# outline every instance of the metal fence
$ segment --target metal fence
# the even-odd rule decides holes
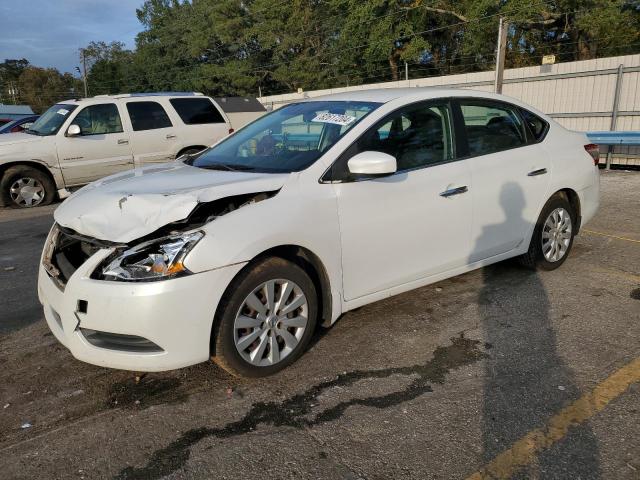
[[[548,114],[569,129],[580,131],[595,131],[616,130],[625,131],[640,130],[640,54],[504,70],[503,94],[522,100]],[[301,99],[333,93],[380,88],[439,86],[487,91],[493,91],[494,71],[412,79],[398,81],[269,96],[258,98],[270,110]],[[609,152],[613,163],[621,165],[640,165],[640,146],[616,146]]]

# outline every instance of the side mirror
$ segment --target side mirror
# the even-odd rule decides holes
[[[71,124],[73,125],[70,125],[67,131],[67,136],[72,137],[81,135],[81,130],[80,126],[76,124]]]
[[[391,175],[397,171],[397,165],[395,157],[382,152],[372,151],[365,151],[353,156],[348,162],[348,168],[350,173],[358,175],[375,176],[380,176]]]

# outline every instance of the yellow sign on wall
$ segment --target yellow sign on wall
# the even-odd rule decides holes
[[[556,59],[555,55],[544,55],[542,59],[542,64],[544,65],[548,65],[555,64]]]

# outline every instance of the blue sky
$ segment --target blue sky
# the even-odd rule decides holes
[[[59,70],[73,72],[78,64],[78,48],[85,46],[92,40],[110,42],[115,40],[124,42],[128,48],[133,48],[136,34],[143,28],[137,20],[135,11],[144,0],[0,0],[0,62],[7,58],[17,59],[25,58],[37,66],[58,68]]]

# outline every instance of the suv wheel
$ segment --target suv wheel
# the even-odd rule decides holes
[[[30,208],[51,203],[55,195],[55,185],[48,175],[38,169],[24,165],[17,165],[7,169],[0,182],[0,192],[2,204],[14,208]]]
[[[214,361],[232,374],[253,377],[260,377],[273,374],[289,365],[302,355],[314,332],[317,319],[317,296],[313,282],[300,267],[284,259],[272,257],[260,261],[241,273],[231,284],[221,301],[214,327],[215,356]]]

